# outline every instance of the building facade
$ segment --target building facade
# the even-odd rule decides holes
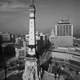
[[[54,45],[57,46],[66,47],[71,46],[69,47],[73,46],[73,25],[69,22],[71,21],[67,20],[64,19],[60,21],[55,25],[55,36]]]

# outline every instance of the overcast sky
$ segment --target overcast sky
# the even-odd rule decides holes
[[[37,30],[39,30],[41,32],[50,32],[51,30],[59,20],[63,17],[69,17],[71,22],[74,26],[74,27],[79,28],[80,26],[80,0],[35,0],[35,4],[37,9],[36,16],[36,26]],[[28,25],[29,21],[29,15],[28,17],[29,13],[28,8],[29,8],[30,0],[0,0],[0,31],[3,32],[1,31],[6,32],[21,33],[25,33],[28,31],[29,23]],[[25,11],[26,9],[26,13]]]

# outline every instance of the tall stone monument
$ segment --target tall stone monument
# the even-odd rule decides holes
[[[23,75],[23,80],[39,80],[38,73],[38,67],[37,63],[38,61],[36,57],[35,58],[36,54],[36,45],[35,41],[36,43],[35,29],[35,15],[36,9],[34,4],[34,0],[32,0],[32,2],[30,6],[29,11],[30,12],[29,15],[29,42],[28,49],[28,53],[25,59],[25,69]]]

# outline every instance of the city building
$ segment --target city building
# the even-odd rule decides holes
[[[12,33],[10,33],[6,32],[8,33],[3,32],[1,34],[0,32],[0,37],[1,37],[0,41],[2,41],[2,43],[15,43],[15,35]]]
[[[62,20],[58,22],[55,26],[55,34],[54,45],[57,46],[65,47],[69,47],[73,46],[73,24],[70,23],[69,19],[62,19]]]
[[[15,53],[16,58],[24,58],[26,55],[27,52],[26,49],[27,51],[26,44],[25,40],[20,37],[19,37],[15,39],[17,40],[15,42],[16,46],[15,49],[16,55]]]

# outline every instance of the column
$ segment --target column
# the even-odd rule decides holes
[[[71,25],[71,36],[73,36],[73,25]]]
[[[57,36],[57,26],[59,25],[55,25],[55,36]]]

